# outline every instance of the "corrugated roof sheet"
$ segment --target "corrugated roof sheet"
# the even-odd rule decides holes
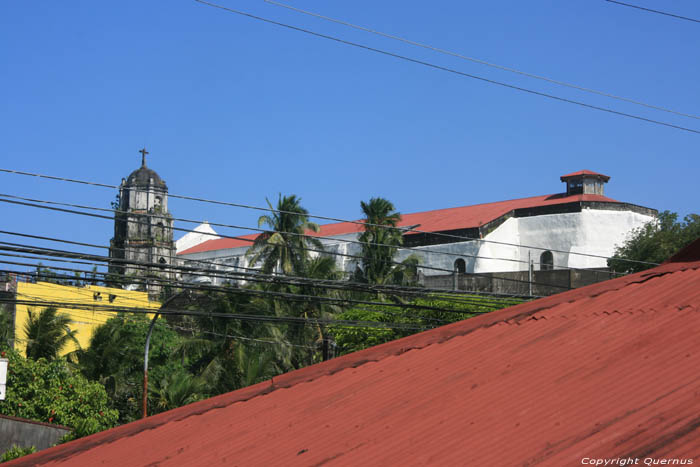
[[[539,464],[556,466],[581,465],[584,458],[633,458],[672,459],[700,462],[700,239],[670,262],[651,270],[559,294],[449,325],[282,375],[264,383],[193,404],[47,450],[19,460],[19,464],[123,465],[461,465],[502,466]]]
[[[563,194],[554,194],[460,207],[435,210],[401,215],[402,219],[398,226],[403,227],[419,225],[416,229],[426,232],[438,232],[479,227],[492,221],[514,210],[577,202],[596,202],[619,203],[615,200],[601,195],[581,194],[567,196]],[[237,239],[227,238],[209,240],[177,254],[182,255],[225,249],[250,246],[259,234],[243,235]],[[364,229],[361,224],[349,222],[322,225],[318,233],[310,231],[306,234],[316,236],[333,236],[360,232]]]

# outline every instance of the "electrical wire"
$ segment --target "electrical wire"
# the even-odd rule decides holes
[[[549,251],[587,257],[606,259],[613,259],[611,257],[586,253],[573,252],[543,247],[490,240],[440,232],[433,232],[418,230],[414,228],[367,223],[363,221],[349,220],[312,214],[305,214],[310,218],[321,219],[335,222],[352,224],[364,227],[369,226],[390,230],[395,230],[404,233],[408,232],[429,235],[449,239],[467,241],[473,241],[545,251]],[[257,206],[208,199],[168,193],[168,197],[173,198],[232,207],[284,214],[299,215],[299,213]],[[120,186],[48,175],[0,168],[0,172],[17,175],[28,176],[57,181],[81,184],[92,186],[115,189],[120,189]],[[621,258],[613,258],[628,262],[658,266],[657,263]],[[204,232],[176,229],[213,236],[217,235]],[[253,240],[240,237],[224,237],[253,242]]]
[[[432,253],[461,258],[487,259],[493,261],[506,261],[527,264],[528,261],[510,258],[494,257],[446,252],[424,248],[403,247],[395,247],[405,251],[414,251],[422,254]],[[108,212],[116,214],[130,214],[125,211],[44,200],[33,199],[0,193],[0,197],[6,197],[45,204]],[[351,257],[356,260],[361,260],[362,256],[347,254],[321,249],[291,245],[289,248],[335,256]],[[295,232],[279,232],[299,237],[332,240],[354,244],[365,245],[360,241],[340,238],[319,236],[312,236]],[[263,229],[215,223],[211,225],[233,228],[256,230],[265,233]],[[75,214],[87,215],[112,221],[113,217],[102,216],[68,210],[59,210]],[[136,216],[161,219],[161,215],[144,213]],[[416,266],[425,269],[439,269],[450,274],[454,271],[423,265]],[[0,202],[27,205],[33,207],[42,207],[26,203],[22,203],[0,199]],[[199,221],[172,217],[169,219],[192,223],[199,223]],[[393,248],[396,246],[380,243],[370,242],[369,245]],[[577,270],[581,269],[567,266],[552,265],[558,269]],[[150,223],[133,219],[128,222],[150,226]],[[205,234],[220,237],[237,239],[241,237],[231,237],[223,235],[201,232]],[[602,271],[603,273],[613,276],[622,274],[611,271]],[[175,230],[190,232],[195,232],[195,230],[171,227]],[[388,259],[386,263],[398,265],[403,263]],[[534,266],[540,262],[532,261]]]
[[[318,283],[333,283],[343,285],[357,285],[371,287],[383,292],[390,293],[406,290],[429,292],[436,292],[444,294],[475,294],[505,297],[516,297],[541,298],[537,296],[491,292],[467,291],[459,291],[444,289],[436,289],[398,285],[367,284],[343,280],[321,279],[313,279],[302,276],[295,276],[284,274],[262,274],[259,269],[239,266],[232,266],[212,261],[177,258],[187,263],[212,265],[216,268],[241,269],[247,271],[252,271],[254,276],[268,279],[285,280]],[[94,255],[53,249],[9,242],[0,242],[0,245],[23,247],[27,250],[44,250],[60,257],[78,257],[82,254],[84,258],[107,258]],[[165,265],[158,263],[142,263],[151,266],[176,268],[181,271],[212,271],[219,272],[219,269],[205,269],[200,266],[195,267],[183,266]],[[6,231],[0,231],[1,234],[33,238],[62,243],[73,243],[71,242],[56,238],[32,235]],[[91,247],[110,250],[110,248],[103,245],[83,244]],[[108,261],[116,263],[127,261],[108,257]],[[117,251],[127,251],[123,248],[111,248]],[[235,270],[236,275],[247,274]],[[534,282],[532,284],[549,285]]]
[[[113,218],[108,216],[56,207],[39,205],[26,202],[0,198],[0,202],[20,205],[80,215],[91,217],[106,219],[111,221]],[[358,260],[362,260],[363,256],[336,252],[300,246],[288,245],[289,248],[333,256],[340,256]],[[419,269],[446,272],[452,274],[454,270],[424,265],[418,265]],[[190,232],[194,232],[193,230],[174,227],[168,227],[168,229]],[[520,282],[530,282],[511,278],[500,278],[505,281]],[[129,222],[146,225],[150,225],[150,223],[143,222],[135,220],[130,220]],[[385,260],[389,264],[402,265],[402,263],[392,260]],[[484,276],[489,277],[484,273],[469,273],[475,276]],[[220,236],[226,238],[238,238],[221,234]],[[138,216],[148,216],[148,214],[138,214]],[[44,204],[53,202],[43,201]],[[293,232],[282,232],[294,234]],[[299,236],[304,234],[295,234]]]
[[[236,295],[279,298],[299,302],[323,303],[331,305],[369,305],[403,309],[410,309],[452,313],[463,313],[462,311],[453,309],[412,303],[381,302],[341,297],[331,297],[305,294],[301,293],[281,292],[269,290],[259,290],[247,288],[227,287],[204,285],[195,285],[175,282],[156,277],[146,279],[130,278],[131,283],[143,285],[158,285],[165,286],[174,285],[180,288],[200,291],[205,290],[220,292]],[[502,308],[503,304],[494,305],[487,299],[481,299],[470,302],[465,300],[459,303],[496,308]],[[0,260],[0,264],[8,264],[18,266],[36,267],[36,264]],[[55,274],[43,273],[34,273],[35,277],[45,277],[65,280],[66,278]],[[54,267],[53,269],[75,272],[81,270],[59,267]],[[80,281],[97,282],[97,279],[85,277]],[[23,274],[21,271],[12,271],[2,270],[2,272]],[[107,278],[109,273],[97,273]]]
[[[91,255],[63,250],[47,249],[26,245],[4,242],[0,242],[0,256],[17,257],[58,262],[100,266],[104,263],[133,266],[140,271],[159,270],[166,270],[210,278],[220,278],[224,280],[241,280],[268,283],[272,282],[293,285],[342,290],[384,294],[413,295],[423,296],[429,293],[433,293],[455,295],[457,303],[462,295],[471,297],[480,293],[475,291],[448,291],[440,289],[406,286],[389,286],[348,281],[344,280],[322,279],[303,277],[292,277],[284,275],[265,274],[258,272],[253,273],[233,271],[224,271],[217,269],[194,268],[190,267],[140,261],[127,261],[123,260],[115,261],[111,258],[103,256]],[[501,294],[487,292],[483,293],[491,300],[509,300],[518,295],[512,294]],[[29,253],[36,256],[7,253],[2,251],[10,251],[22,253]],[[92,259],[95,261],[83,261],[63,258],[73,258]],[[85,270],[70,269],[74,272],[81,273]],[[185,279],[177,284],[190,284]]]
[[[346,40],[265,18],[248,13],[201,0],[194,0],[199,3],[253,19],[340,43],[369,51],[403,60],[435,69],[444,71],[464,77],[469,78],[550,99],[612,114],[688,132],[700,135],[700,130],[693,129],[616,110],[554,95],[486,78],[428,62]]]
[[[643,7],[636,5],[625,3],[615,0],[605,0],[605,1],[616,4],[637,9],[658,14],[676,18],[693,22],[700,23],[700,20],[688,17],[678,15],[661,11]]]
[[[54,307],[58,308],[82,310],[89,310],[97,309],[105,311],[139,314],[152,314],[157,313],[164,316],[196,316],[212,318],[220,318],[254,322],[267,322],[308,325],[306,326],[330,325],[344,327],[389,328],[421,331],[427,329],[423,326],[418,326],[402,323],[392,323],[352,320],[333,320],[314,318],[305,318],[289,316],[256,315],[246,314],[212,312],[197,310],[186,310],[170,308],[155,310],[146,308],[130,307],[122,307],[109,305],[81,304],[57,301],[46,301],[22,300],[7,298],[0,298],[0,303],[11,303],[16,305]]]
[[[606,97],[656,110],[694,119],[700,119],[700,116],[681,112],[658,106],[649,104],[643,102],[601,91],[531,73],[526,72],[472,57],[394,35],[383,32],[335,18],[330,17],[282,3],[271,0],[262,0],[266,3],[324,20],[401,42],[443,54],[516,74],[581,91]]]

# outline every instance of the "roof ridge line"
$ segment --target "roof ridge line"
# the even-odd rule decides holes
[[[418,350],[434,344],[439,344],[458,337],[463,337],[477,330],[512,321],[517,324],[544,310],[551,309],[560,304],[573,302],[583,297],[597,297],[607,292],[619,290],[629,285],[641,283],[678,271],[700,268],[700,261],[689,263],[669,263],[650,270],[629,275],[533,301],[498,310],[373,347],[283,374],[266,381],[184,406],[83,438],[68,443],[54,450],[48,458],[45,453],[42,457],[43,462],[72,456],[102,443],[110,443],[126,436],[132,436],[144,431],[156,428],[167,423],[181,421],[193,416],[201,415],[213,409],[228,407],[238,402],[245,402],[259,396],[263,396],[279,389],[288,388],[345,370],[359,367],[367,363],[376,362],[388,357],[399,356],[411,350]]]

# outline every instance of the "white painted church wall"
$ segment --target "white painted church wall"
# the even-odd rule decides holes
[[[612,256],[616,245],[621,245],[633,230],[653,220],[653,217],[629,211],[585,209],[581,212],[535,216],[509,219],[487,236],[484,240],[512,243],[519,243],[526,246],[520,248],[492,243],[484,242],[478,253],[480,257],[497,257],[518,260],[513,262],[479,259],[474,272],[496,272],[526,270],[529,251],[536,271],[541,269],[540,256],[546,249],[552,251],[554,259],[554,268],[607,268],[607,260],[586,255]],[[586,253],[580,255],[574,253]]]
[[[411,255],[417,255],[421,265],[428,266],[419,269],[425,276],[445,274],[454,270],[455,261],[461,257],[466,262],[466,271],[475,273],[518,271],[527,270],[528,251],[535,265],[534,270],[540,270],[540,257],[544,249],[553,250],[554,268],[603,268],[607,266],[606,259],[574,254],[583,253],[610,257],[614,252],[615,246],[623,243],[632,230],[652,221],[653,217],[629,211],[585,209],[581,212],[545,215],[508,219],[485,237],[483,241],[477,240],[419,247],[410,250],[400,249],[395,261],[402,261]],[[188,254],[180,259],[213,261],[220,264],[221,272],[234,271],[251,272],[241,268],[256,267],[250,264],[246,254],[249,246],[230,249]],[[332,253],[340,253],[335,259],[339,269],[352,274],[357,266],[358,259],[351,256],[360,256],[361,249],[359,244],[341,240],[357,241],[358,233],[352,233],[329,239],[320,239],[325,249]],[[212,278],[212,284],[222,283],[222,279]]]

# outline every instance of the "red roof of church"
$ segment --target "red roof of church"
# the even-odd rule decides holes
[[[288,373],[256,385],[166,412],[19,459],[15,464],[126,465],[482,465],[582,465],[585,458],[602,459],[631,458],[672,459],[700,462],[700,239],[667,263],[654,269],[585,287],[476,317]]]
[[[605,181],[607,182],[610,178],[610,176],[595,172],[586,170],[583,170],[575,172],[569,174],[563,175],[560,178],[561,181],[566,181],[566,179],[578,176],[585,175],[597,176],[601,178]]]
[[[601,195],[581,194],[567,196],[563,194],[554,194],[460,207],[443,209],[407,214],[402,214],[402,219],[398,226],[403,227],[418,225],[417,230],[428,232],[437,232],[479,227],[488,223],[514,210],[519,209],[587,201],[618,203],[618,201]],[[178,253],[178,255],[192,254],[208,251],[250,246],[259,233],[234,238],[225,238],[210,240]],[[322,225],[319,233],[308,231],[307,235],[322,236],[333,236],[361,232],[363,228],[362,223],[344,222]]]

